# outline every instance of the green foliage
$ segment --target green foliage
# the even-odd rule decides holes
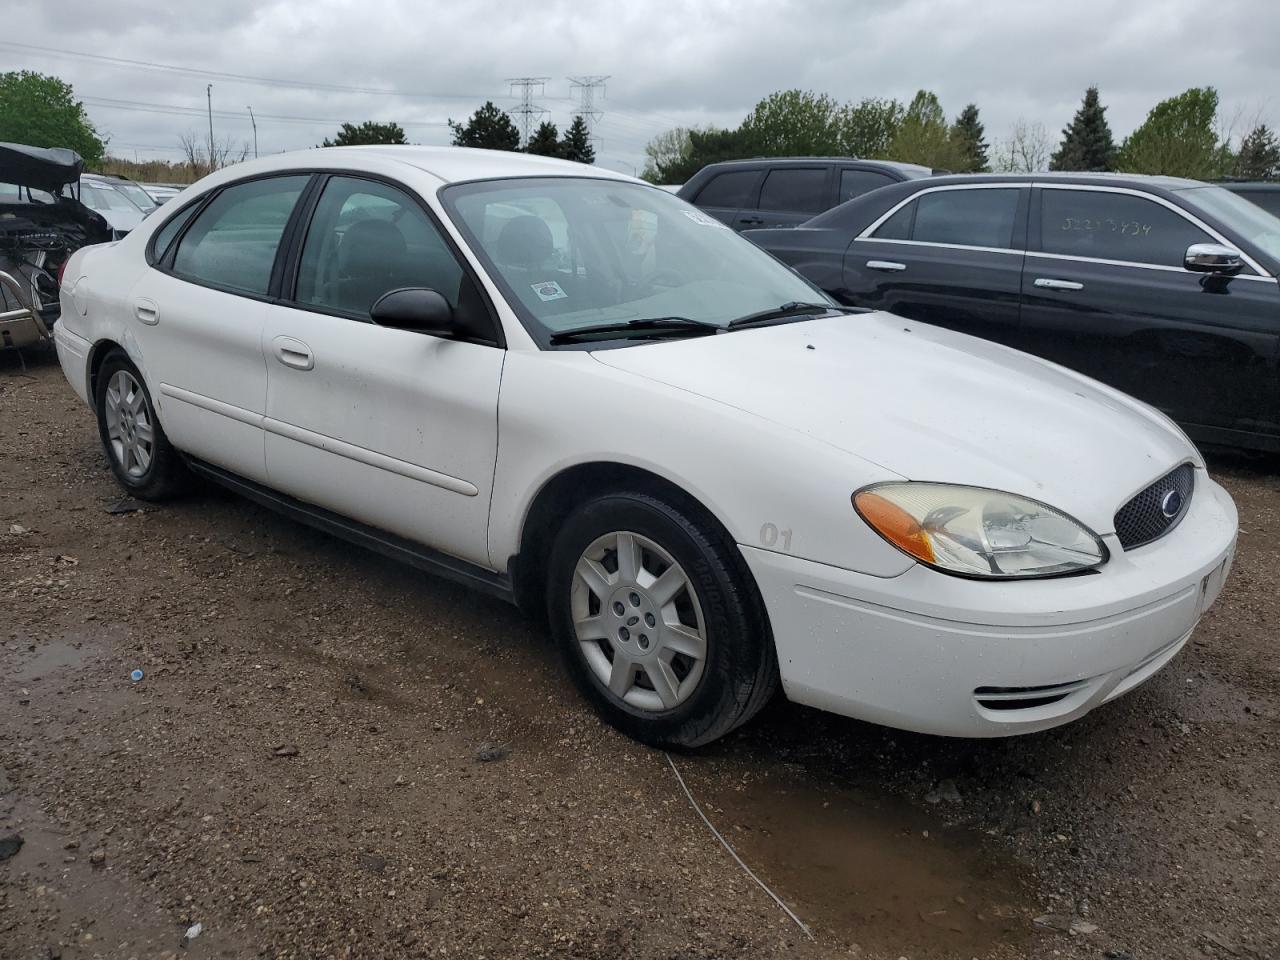
[[[1159,103],[1151,110],[1146,119],[1123,143],[1117,155],[1117,168],[1126,172],[1170,175],[1205,180],[1219,177],[1227,164],[1227,155],[1215,129],[1219,95],[1213,87],[1191,89]]]
[[[1050,170],[1099,172],[1115,170],[1116,150],[1109,125],[1105,116],[1106,108],[1100,104],[1098,88],[1091,85],[1086,91],[1082,104],[1069,125],[1063,131],[1063,140],[1050,161]]]
[[[548,121],[543,121],[536,129],[530,138],[525,150],[530,154],[553,157],[561,157],[561,145],[556,125]]]
[[[688,157],[692,149],[691,129],[677,126],[654,137],[645,147],[646,163],[641,175],[643,179],[655,184],[667,182],[661,179],[662,172],[683,161]]]
[[[745,118],[739,129],[752,155],[767,156],[828,156],[838,154],[842,148],[839,104],[830,96],[795,89],[774,93],[760,101]]]
[[[590,142],[589,130],[583,116],[576,116],[562,139],[560,144],[561,156],[568,160],[588,164],[594,163],[594,149]]]
[[[1267,179],[1280,177],[1280,142],[1275,133],[1264,124],[1259,124],[1241,142],[1239,153],[1235,157],[1234,176],[1247,179]]]
[[[655,164],[651,182],[667,184],[682,184],[708,164],[752,156],[746,140],[739,130],[730,130],[715,128],[709,128],[702,130],[689,130],[689,147],[687,152]]]
[[[855,105],[851,103],[842,108],[838,118],[840,129],[839,138],[841,155],[869,159],[883,159],[890,158],[891,145],[906,110],[901,103],[893,99],[866,98]]]
[[[450,119],[448,123],[453,135],[452,145],[497,150],[516,151],[520,149],[520,133],[509,116],[490,101],[486,101],[465,124],[456,123]]]
[[[959,155],[960,161],[954,169],[958,172],[975,173],[989,171],[988,145],[985,139],[984,126],[980,120],[978,107],[971,103],[963,109],[951,129],[951,135]]]
[[[333,140],[325,139],[321,145],[325,147],[386,144],[408,144],[403,128],[393,122],[384,122],[366,121],[357,125],[344,122]]]
[[[940,103],[936,95],[929,91],[920,90],[907,108],[890,142],[889,156],[894,160],[921,164],[935,168],[959,170],[966,161],[961,148],[952,135]]]
[[[96,169],[103,161],[105,144],[89,120],[82,104],[75,99],[72,87],[58,78],[29,71],[17,71],[0,74],[0,141],[13,142],[32,146],[69,148],[79,153],[88,167]]]

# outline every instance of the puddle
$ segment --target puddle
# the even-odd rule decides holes
[[[988,848],[979,834],[945,827],[939,821],[894,800],[879,801],[852,791],[819,785],[791,772],[752,774],[748,782],[736,781],[687,759],[679,764],[689,786],[712,820],[748,864],[820,936],[831,936],[889,956],[934,957],[981,957],[1015,950],[1029,940],[1032,910],[1025,870]]]
[[[92,657],[93,649],[90,644],[82,642],[71,642],[59,639],[41,642],[32,656],[18,668],[7,676],[10,680],[26,683],[37,681],[67,671],[73,671],[82,667]]]

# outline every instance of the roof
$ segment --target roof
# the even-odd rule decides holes
[[[14,143],[0,142],[0,181],[54,193],[65,184],[76,181],[83,170],[83,160],[76,152],[65,148],[40,148]]]
[[[1008,174],[954,174],[930,178],[929,186],[976,182],[999,183],[1063,182],[1118,186],[1126,184],[1139,184],[1143,186],[1175,190],[1206,186],[1203,181],[1164,176],[1124,173],[1102,172],[1049,172]]]
[[[1217,185],[1234,192],[1280,192],[1280,181],[1218,181]]]
[[[740,164],[756,166],[763,164],[788,164],[816,162],[821,163],[856,163],[895,169],[917,177],[930,175],[934,170],[930,167],[918,164],[890,160],[862,158],[847,156],[760,156],[756,157],[719,161],[706,165],[710,167],[722,167]]]

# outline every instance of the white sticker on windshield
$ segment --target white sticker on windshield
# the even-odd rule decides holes
[[[531,284],[532,289],[541,300],[545,302],[567,298],[567,294],[560,286],[557,282],[551,281],[537,283]]]
[[[700,225],[715,226],[724,226],[719,220],[696,211],[685,210],[687,211],[682,211],[687,218]]]

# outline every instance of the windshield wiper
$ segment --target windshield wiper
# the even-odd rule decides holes
[[[550,339],[552,345],[592,339],[640,339],[664,336],[681,336],[714,334],[724,329],[715,324],[680,316],[640,318],[627,321],[586,326],[554,333]]]
[[[867,312],[865,308],[853,307],[835,304],[790,301],[777,307],[749,314],[735,319],[728,324],[726,329],[732,330],[764,325],[779,321],[827,312],[861,313]]]

